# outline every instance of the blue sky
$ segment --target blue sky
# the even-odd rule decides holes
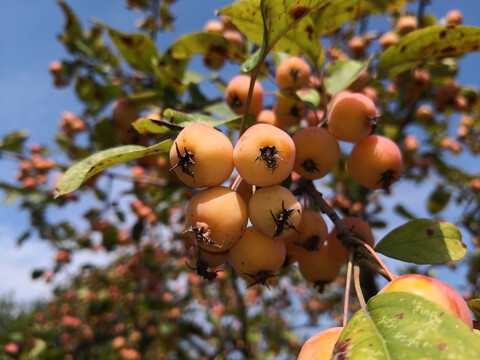
[[[0,136],[17,129],[26,129],[31,135],[29,143],[47,144],[52,142],[52,135],[57,129],[60,116],[63,111],[81,112],[82,108],[71,88],[59,90],[53,87],[48,65],[53,60],[60,60],[67,57],[57,37],[63,27],[64,17],[54,0],[2,0],[0,10]],[[17,211],[15,207],[0,205],[0,294],[13,291],[18,300],[28,300],[40,296],[47,297],[50,290],[42,281],[30,281],[30,270],[48,265],[52,258],[51,248],[34,238],[20,249],[15,246],[15,238],[21,233],[28,221],[27,214]],[[200,30],[206,21],[214,17],[213,12],[232,2],[223,0],[180,0],[172,9],[178,17],[175,31],[168,35],[160,35],[157,46],[163,51],[173,39],[186,32]],[[122,31],[131,32],[135,30],[134,21],[140,17],[140,13],[125,11],[125,2],[120,0],[82,1],[69,0],[70,4],[86,28],[89,18],[96,18]],[[427,12],[432,12],[438,16],[444,16],[454,3],[464,14],[464,23],[470,25],[480,25],[480,9],[476,1],[466,0],[453,1],[445,0],[433,0],[432,6],[427,7]],[[462,62],[458,80],[465,85],[480,86],[480,73],[478,69],[480,54],[476,53],[467,56]],[[394,196],[411,205],[424,195],[425,189],[400,184],[394,190]],[[0,173],[3,181],[10,181],[16,169],[16,163],[0,159]],[[87,255],[77,257],[74,266],[86,260]],[[387,21],[381,17],[377,21],[381,26],[387,26]],[[455,209],[451,209],[445,216],[453,216]],[[226,71],[234,72],[239,70],[231,66]],[[105,257],[99,256],[98,262],[106,262]],[[387,207],[392,202],[393,198],[387,198]],[[419,210],[419,215],[427,216],[426,212]],[[480,172],[478,161],[474,171]]]

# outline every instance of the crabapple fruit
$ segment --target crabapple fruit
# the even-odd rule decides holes
[[[279,185],[274,185],[258,189],[252,196],[248,204],[249,215],[252,225],[260,232],[267,236],[274,237],[285,237],[295,232],[297,227],[300,223],[302,215],[302,209],[299,202],[290,190]]]
[[[236,168],[239,174],[247,183],[257,186],[267,186],[279,184],[289,176],[293,168],[295,157],[295,146],[291,137],[284,131],[270,124],[255,124],[246,130],[244,134],[238,140],[233,151],[233,160]]]
[[[221,132],[207,125],[200,123],[195,123],[186,126],[178,135],[170,150],[170,163],[177,176],[188,186],[199,188],[219,185],[228,180],[233,171],[234,166],[233,161],[233,146],[228,137]]]
[[[302,347],[297,360],[329,360],[333,353],[334,347],[344,327],[333,327],[318,333],[307,340]]]
[[[288,90],[286,89],[294,90],[302,88],[307,87],[309,83],[310,73],[310,68],[307,62],[301,58],[297,56],[293,56],[286,59],[277,67],[276,74],[276,82],[278,86],[281,90]]]
[[[349,174],[355,181],[369,189],[383,189],[388,190],[391,184],[398,180],[403,169],[401,152],[397,144],[388,138],[378,135],[371,135],[356,144],[350,152],[347,162],[347,170]]]
[[[453,288],[449,285],[439,280],[419,274],[408,274],[399,277],[388,283],[379,293],[399,291],[411,293],[418,295],[430,301],[437,303],[447,309],[456,317],[467,325],[471,330],[473,327],[473,322],[471,313],[467,304],[461,295]]]
[[[305,210],[302,214],[301,220],[297,228],[298,232],[294,232],[290,235],[290,239],[295,246],[310,251],[318,250],[326,240],[328,235],[328,227],[321,214],[312,210]]]
[[[310,251],[302,251],[298,253],[298,266],[301,274],[308,282],[313,282],[315,286],[322,290],[324,285],[336,279],[341,269],[342,262],[335,257],[330,251],[326,244],[323,244],[318,250]]]
[[[341,151],[338,142],[334,136],[324,128],[315,126],[305,128],[298,131],[294,134],[292,138],[294,142],[296,151],[295,160],[293,170],[305,178],[312,180],[321,178],[328,174],[340,158]]]
[[[250,76],[241,74],[236,76],[231,79],[227,86],[225,97],[225,99],[230,108],[238,115],[242,115],[245,107],[248,95],[250,83]],[[249,106],[248,113],[257,116],[263,106],[263,88],[259,82],[255,82],[250,103]]]
[[[293,99],[279,96],[277,100],[274,105],[273,110],[277,118],[284,127],[289,127],[299,124],[300,120],[304,118],[306,110],[305,109],[305,104],[301,101]]]
[[[352,93],[348,91],[343,91],[337,95],[333,102],[328,117],[328,127],[330,132],[336,139],[349,142],[358,142],[371,134],[375,127],[377,114],[374,102],[366,95],[359,93]]]
[[[281,268],[285,259],[286,251],[284,241],[280,238],[271,238],[259,232],[253,227],[248,227],[240,238],[230,250],[230,261],[235,272],[241,277],[248,281],[252,281],[256,284],[262,284],[267,285],[267,280],[278,272]]]
[[[205,189],[195,194],[190,201],[186,210],[186,225],[187,229],[185,234],[197,244],[204,249],[213,252],[222,252],[229,249],[240,237],[246,228],[248,220],[247,206],[239,194],[227,187],[218,186]]]

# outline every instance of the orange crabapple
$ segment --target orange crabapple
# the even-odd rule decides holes
[[[284,131],[270,124],[255,124],[246,130],[236,143],[233,152],[233,159],[235,167],[240,175],[247,183],[257,186],[267,186],[279,184],[289,176],[293,168],[295,157],[295,146],[291,137]]]
[[[294,245],[307,251],[313,251],[319,249],[327,239],[328,235],[328,228],[326,223],[321,214],[315,211],[307,209],[303,211],[300,223],[297,228],[298,232],[294,232],[288,237]]]
[[[285,127],[290,127],[298,124],[304,118],[306,111],[305,105],[302,101],[280,96],[279,96],[273,107],[273,110],[279,122]]]
[[[454,9],[453,9],[449,11],[446,16],[446,22],[447,26],[457,26],[462,24],[463,20],[463,15],[461,11]]]
[[[351,229],[354,234],[366,243],[372,247],[373,247],[375,242],[373,234],[371,229],[369,225],[365,221],[360,218],[350,216],[342,219],[345,225]],[[343,262],[348,261],[349,257],[349,250],[344,245],[342,241],[337,237],[338,233],[338,229],[335,227],[328,235],[327,241],[327,245],[329,249],[331,254],[339,260]]]
[[[471,329],[473,328],[472,316],[469,307],[461,295],[451,286],[439,280],[419,274],[408,274],[399,277],[388,283],[379,293],[400,291],[415,294],[440,305],[451,312],[455,317],[462,321]]]
[[[350,54],[352,54],[353,58],[359,59],[365,57],[366,53],[367,41],[364,37],[360,36],[353,36],[348,42],[348,47]]]
[[[264,109],[259,113],[256,119],[257,123],[266,123],[277,127],[278,128],[283,130],[283,125],[278,119],[275,114],[273,110],[268,109]]]
[[[397,32],[400,36],[403,36],[417,29],[418,27],[418,21],[416,17],[417,16],[409,15],[405,15],[400,17],[395,27],[395,28]]]
[[[333,255],[325,242],[318,250],[308,251],[303,250],[299,252],[297,261],[299,270],[303,278],[309,282],[314,283],[314,286],[319,288],[320,293],[323,289],[324,285],[335,280],[340,272],[342,262]]]
[[[387,48],[394,45],[398,44],[399,40],[399,36],[394,32],[385,32],[379,39],[379,44],[381,48],[385,50]]]
[[[374,102],[366,95],[359,93],[354,93],[347,91],[343,91],[338,94],[334,100],[328,115],[328,127],[330,132],[336,139],[349,142],[357,142],[367,137],[375,129],[377,114]]]
[[[290,190],[280,185],[274,185],[258,189],[252,196],[248,204],[248,211],[250,220],[253,226],[257,230],[263,234],[270,237],[286,237],[297,231],[297,227],[300,223],[302,216],[302,208],[299,202]]]
[[[224,25],[221,21],[217,20],[209,20],[204,26],[203,31],[209,33],[213,33],[222,34],[225,29]]]
[[[285,259],[286,253],[284,241],[280,238],[273,238],[265,235],[256,230],[254,227],[250,226],[245,231],[241,237],[230,250],[230,261],[234,270],[239,276],[248,281],[253,282],[252,284],[262,284],[268,286],[267,280],[275,275],[281,268]]]
[[[234,77],[228,83],[225,96],[225,99],[230,108],[238,115],[242,115],[246,104],[251,79],[250,76],[241,74]],[[263,107],[263,89],[260,83],[256,80],[253,90],[251,100],[249,106],[248,113],[257,116]]]
[[[337,140],[331,133],[324,128],[315,126],[302,129],[296,132],[292,138],[294,142],[296,151],[295,160],[293,170],[305,178],[312,180],[321,178],[328,174],[340,158],[341,151]]]
[[[207,125],[200,123],[195,123],[186,126],[178,135],[170,150],[170,164],[176,175],[187,185],[193,187],[200,188],[219,185],[228,180],[233,171],[234,166],[233,161],[233,145],[225,134]]]
[[[330,360],[336,343],[344,327],[333,327],[320,332],[315,335],[311,337],[306,341],[302,347],[298,356],[297,360]]]
[[[294,90],[309,86],[310,75],[311,71],[309,66],[307,62],[301,58],[297,56],[291,56],[283,61],[276,69],[276,82],[278,86],[281,90]]]
[[[229,188],[220,186],[216,186],[202,190],[194,195],[191,199],[186,210],[186,228],[185,235],[194,241],[194,246],[197,245],[206,250],[213,252],[222,252],[228,250],[240,237],[246,228],[248,220],[247,206],[239,194]]]
[[[371,135],[356,144],[351,151],[347,160],[347,171],[352,178],[358,183],[369,189],[383,189],[388,191],[391,184],[398,180],[401,175],[403,167],[402,160],[402,154],[397,144],[388,138],[378,135]]]

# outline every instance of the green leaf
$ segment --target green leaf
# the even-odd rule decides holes
[[[31,349],[29,353],[29,358],[32,359],[38,358],[47,348],[47,343],[43,340],[38,338],[36,339],[35,340],[35,345]]]
[[[414,215],[402,205],[401,204],[397,204],[394,209],[396,213],[408,219],[412,220],[416,218],[416,216]]]
[[[365,310],[358,311],[350,320],[342,332],[335,346],[332,359],[366,360],[380,360],[429,359],[433,360],[470,359],[480,359],[480,342],[468,327],[451,313],[441,306],[416,295],[403,292],[390,292],[377,295],[370,299]]]
[[[430,195],[427,202],[427,207],[428,211],[432,214],[436,214],[440,212],[447,206],[449,202],[451,197],[451,193],[446,190],[443,186],[438,186]]]
[[[123,57],[129,64],[134,69],[147,72],[151,72],[154,64],[159,57],[155,44],[150,37],[144,34],[126,34],[118,31],[104,24],[97,20],[91,20],[100,27],[106,28],[111,39],[117,49]]]
[[[328,76],[324,82],[325,90],[334,96],[341,91],[347,88],[366,70],[369,64],[370,60],[361,61],[351,60],[342,60],[333,62],[328,65],[325,70]]]
[[[44,270],[38,269],[32,271],[31,277],[33,280],[37,279],[43,275],[44,274]]]
[[[466,246],[461,240],[462,236],[458,228],[450,223],[428,219],[416,219],[408,222],[393,230],[389,233],[376,245],[375,250],[389,257],[400,260],[417,264],[439,264],[462,259],[465,255],[467,251]]]
[[[411,32],[401,39],[397,45],[389,47],[381,56],[377,64],[377,70],[385,75],[391,75],[392,72],[399,73],[394,67],[401,67],[402,71],[408,70],[429,59],[448,56],[460,56],[466,53],[480,50],[480,28],[471,26],[459,26],[450,28],[442,26],[433,26]]]
[[[71,193],[77,189],[90,178],[96,174],[112,166],[129,161],[147,156],[168,152],[173,144],[173,140],[166,140],[158,144],[149,147],[145,147],[137,145],[130,145],[118,147],[102,151],[89,157],[68,169],[60,179],[55,190],[55,197]]]
[[[3,137],[0,141],[0,149],[2,150],[15,151],[21,151],[22,148],[25,141],[29,136],[29,133],[26,131],[15,131]]]
[[[248,38],[258,45],[262,46],[261,50],[255,53],[252,59],[242,66],[242,71],[248,72],[257,66],[260,60],[273,48],[278,51],[283,51],[293,54],[304,54],[315,67],[320,67],[323,62],[324,56],[314,20],[309,15],[328,6],[331,1],[327,0],[286,0],[282,1],[272,0],[245,0],[226,7],[219,12],[225,16]]]
[[[246,58],[244,54],[239,51],[235,45],[219,34],[211,33],[200,32],[196,33],[188,34],[177,39],[170,47],[170,53],[173,58],[180,59],[187,59],[198,54],[204,54],[214,52],[225,56],[234,61],[243,62]]]
[[[163,116],[165,120],[156,121],[156,123],[161,124],[166,127],[173,130],[177,131],[181,131],[185,126],[195,123],[202,123],[212,127],[217,127],[221,125],[228,125],[232,128],[237,129],[239,128],[242,116],[236,116],[232,118],[225,120],[218,120],[213,118],[209,116],[198,114],[189,114],[183,113],[172,109],[168,109],[164,111]],[[251,123],[256,118],[252,115],[249,115],[248,121]]]
[[[159,124],[159,122],[160,121],[146,118],[140,118],[135,121],[132,125],[138,133],[143,134],[163,134],[169,131],[169,128],[163,125]]]
[[[81,25],[72,9],[63,1],[58,1],[58,3],[65,16],[64,33],[59,36],[60,40],[64,43],[69,52],[75,52],[78,48],[78,44],[83,44],[83,31]]]
[[[480,320],[480,298],[476,298],[471,300],[467,303],[470,309],[475,315],[477,320]]]

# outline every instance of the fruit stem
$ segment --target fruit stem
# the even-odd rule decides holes
[[[353,255],[354,255],[352,251],[350,251],[349,255],[349,259],[347,267],[347,274],[345,292],[344,304],[343,325],[341,326],[345,327],[348,321],[348,314],[350,290],[351,283],[352,277]]]
[[[362,241],[360,245],[367,249],[370,254],[374,257],[377,262],[385,272],[390,280],[391,281],[397,278],[398,276],[390,271],[383,261],[380,258],[373,248],[368,244]]]
[[[360,268],[358,264],[353,265],[354,280],[354,284],[358,299],[362,310],[366,310],[366,304],[361,287],[360,282]]]

